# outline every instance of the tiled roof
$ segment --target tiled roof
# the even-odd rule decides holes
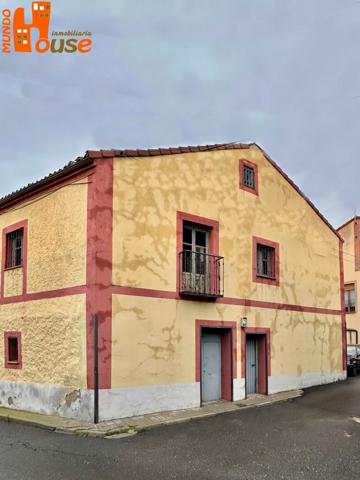
[[[19,198],[31,193],[43,187],[77,171],[91,164],[93,160],[88,158],[83,157],[79,157],[75,160],[70,162],[62,168],[44,177],[37,181],[31,183],[1,198],[0,199],[0,209],[15,201]]]
[[[249,149],[253,144],[229,143],[225,144],[218,144],[198,146],[186,146],[151,149],[135,149],[115,150],[117,149],[109,150],[89,151],[85,152],[87,157],[92,158],[121,157],[145,157],[163,155],[168,155],[186,153],[204,152],[214,150],[239,149]]]

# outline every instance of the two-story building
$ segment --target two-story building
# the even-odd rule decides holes
[[[101,420],[167,410],[199,406],[204,402],[220,400],[236,401],[254,393],[267,394],[345,379],[345,321],[343,313],[343,270],[341,237],[281,169],[257,145],[225,144],[220,145],[142,150],[90,151],[61,170],[0,200],[0,223],[2,247],[0,308],[0,359],[0,402],[4,406],[75,417],[90,420],[93,414],[94,380],[94,345],[93,316],[99,319],[99,403]]]
[[[344,240],[344,301],[346,315],[347,339],[347,344],[358,344],[360,340],[360,314],[358,306],[360,277],[360,217],[354,216],[337,230]]]

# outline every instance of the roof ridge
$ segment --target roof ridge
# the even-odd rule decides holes
[[[131,149],[87,150],[85,156],[92,158],[121,157],[142,157],[149,156],[168,155],[184,153],[189,153],[204,152],[219,149],[217,150],[236,149],[247,149],[256,144],[254,143],[249,143],[232,142],[228,143],[204,145],[188,146],[166,147],[151,148],[145,149]]]

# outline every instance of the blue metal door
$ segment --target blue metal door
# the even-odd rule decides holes
[[[258,360],[257,337],[254,335],[247,335],[246,338],[246,394],[252,394],[257,393],[258,389]]]
[[[202,401],[215,401],[221,399],[221,337],[219,333],[214,332],[203,332],[201,340],[201,379]]]

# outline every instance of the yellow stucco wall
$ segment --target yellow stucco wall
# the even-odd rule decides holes
[[[271,375],[299,375],[309,373],[328,373],[342,370],[341,349],[341,320],[339,316],[321,315],[226,305],[215,305],[203,302],[193,302],[119,295],[113,295],[113,351],[112,386],[117,387],[180,383],[190,383],[195,381],[195,319],[210,320],[238,321],[242,316],[247,316],[250,327],[271,328]],[[241,329],[237,328],[237,365],[238,377],[241,377]]]
[[[13,209],[0,215],[0,231],[6,227],[26,219],[28,220],[27,288],[28,293],[47,291],[86,284],[86,241],[87,219],[87,187],[85,179],[70,185],[34,201],[18,205]],[[9,288],[5,283],[5,293]],[[14,287],[10,287],[11,293]]]
[[[0,305],[0,380],[12,380],[27,383],[34,383],[81,387],[86,385],[86,333],[85,294],[67,297],[24,302],[20,303]],[[0,232],[6,227],[27,219],[28,223],[27,244],[27,294],[38,293],[82,285],[86,283],[87,219],[87,178],[18,205],[0,215]],[[19,370],[4,369],[4,331],[14,331],[22,332],[23,369]],[[4,272],[4,298],[22,294],[22,284],[23,268],[16,268]]]
[[[4,271],[4,297],[8,297],[20,295],[23,293],[23,270],[20,266],[20,268],[16,268]]]
[[[356,306],[356,313],[346,314],[346,323],[348,329],[354,329],[358,331],[360,341],[360,322],[359,299],[360,277],[360,271],[355,271],[355,258],[354,235],[354,222],[352,221],[339,231],[344,240],[344,279],[345,283],[355,283],[356,295],[357,299]]]
[[[225,259],[225,296],[230,297],[300,305],[340,310],[339,240],[305,201],[264,157],[261,151],[255,146],[247,150],[229,150],[153,157],[115,159],[114,166],[113,283],[120,286],[176,291],[176,212],[181,211],[220,221],[220,253]],[[114,387],[187,382],[193,382],[195,377],[195,319],[238,321],[244,315],[248,316],[249,326],[270,327],[272,335],[272,375],[290,375],[342,371],[341,317],[235,306],[194,301],[180,301],[115,295],[113,299],[113,322],[112,381]],[[280,287],[252,282],[252,236],[262,237],[280,243]],[[260,197],[239,189],[239,158],[245,158],[258,165]],[[238,332],[238,377],[241,370],[240,330]]]
[[[227,297],[246,298],[335,309],[340,309],[339,278],[339,240],[304,200],[265,158],[260,150],[255,146],[247,150],[228,150],[142,158],[116,159],[114,167],[114,182],[113,283],[118,285],[176,291],[176,211],[181,211],[217,220],[220,224],[220,255],[225,256],[225,293]],[[252,283],[252,235],[280,242],[280,288]],[[239,189],[239,169],[238,162],[241,157],[258,164],[260,197]]]
[[[4,342],[2,336],[0,343],[0,381],[17,381],[27,383],[56,385],[79,388],[86,387],[86,310],[85,295],[78,295],[58,298],[4,305],[0,305],[0,332],[11,331],[20,331],[22,335],[22,370],[4,368]]]

